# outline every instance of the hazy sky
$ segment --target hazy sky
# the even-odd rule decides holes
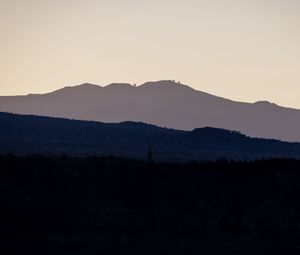
[[[300,0],[150,0],[10,0],[0,0],[0,94],[4,95],[46,92],[65,86],[87,82],[104,85],[114,82],[126,82],[140,84],[150,80],[176,79],[197,89],[236,100],[251,102],[264,99],[283,105],[300,108]]]

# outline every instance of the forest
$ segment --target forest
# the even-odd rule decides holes
[[[0,217],[2,248],[7,248],[10,254],[233,254],[282,254],[288,251],[300,249],[300,198],[300,161],[293,159],[276,159],[249,161],[237,161],[222,159],[214,161],[193,161],[186,163],[170,163],[156,162],[149,157],[147,161],[121,158],[112,156],[104,157],[81,157],[33,155],[23,156],[8,154],[0,156]]]
[[[282,142],[284,141],[248,137],[238,132],[216,128],[207,127],[199,128],[190,131],[186,131],[164,128],[139,122],[105,123],[89,121],[83,121],[27,115],[19,115],[0,112],[0,154],[13,153],[17,155],[39,154],[46,155],[61,155],[85,157],[90,156],[104,156],[111,155],[128,158],[133,158],[143,160],[147,159],[147,150],[150,145],[154,159],[158,161],[179,162],[188,162],[194,160],[216,160],[220,158],[239,160],[255,160],[265,158],[300,158],[300,143]]]

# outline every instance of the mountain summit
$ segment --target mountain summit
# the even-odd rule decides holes
[[[196,90],[184,84],[170,80],[150,82],[137,86],[126,83],[115,83],[105,86],[100,86],[87,83],[76,86],[63,88],[47,94],[19,96],[0,97],[0,111],[24,114],[31,114],[55,117],[60,117],[83,120],[92,120],[104,122],[115,122],[132,121],[143,122],[164,127],[186,130],[192,130],[196,128],[208,126],[238,131],[253,137],[268,138],[273,138],[288,141],[300,141],[300,110],[282,107],[266,101],[261,101],[254,103],[244,103],[234,101]]]

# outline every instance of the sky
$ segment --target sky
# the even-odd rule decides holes
[[[106,85],[115,82],[124,82],[140,84],[144,82],[169,79],[178,80],[198,90],[239,101],[254,102],[260,100],[267,100],[281,105],[300,109],[300,0],[294,0],[136,0],[0,0],[0,95],[13,95],[48,92],[66,86],[75,85],[87,82],[102,85]]]

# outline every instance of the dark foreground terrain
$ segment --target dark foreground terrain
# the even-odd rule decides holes
[[[284,159],[263,160],[254,162],[233,162],[225,161],[179,164],[146,162],[109,157],[78,158],[33,156],[19,157],[8,155],[0,157],[0,192],[1,196],[0,211],[1,250],[6,250],[3,254],[172,254],[290,254],[291,249],[300,252],[300,161]]]

